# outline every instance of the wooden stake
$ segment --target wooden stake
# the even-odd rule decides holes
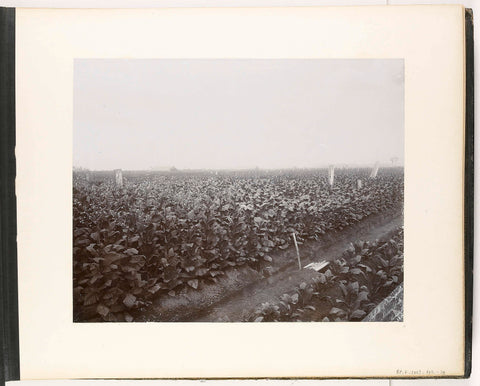
[[[123,179],[122,170],[120,169],[116,169],[115,172],[115,178],[116,186],[118,187],[122,187],[123,185]]]
[[[300,271],[301,269],[301,262],[300,257],[299,250],[296,238],[295,233],[292,233],[293,238],[296,250],[298,262],[299,268]]]
[[[370,178],[376,178],[378,171],[379,167],[379,163],[377,162],[376,162],[372,171],[370,175]]]
[[[330,186],[333,186],[334,180],[334,167],[335,166],[331,165],[329,167],[329,182]]]

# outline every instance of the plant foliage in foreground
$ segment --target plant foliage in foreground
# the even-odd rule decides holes
[[[398,207],[403,204],[403,170],[397,169],[380,171],[376,179],[366,181],[369,170],[346,170],[337,170],[334,188],[328,186],[326,170],[254,174],[222,173],[218,175],[207,173],[178,173],[154,176],[133,176],[119,189],[108,179],[92,184],[74,175],[73,198],[73,266],[74,320],[131,321],[151,304],[154,298],[162,294],[175,295],[186,288],[199,291],[204,283],[213,283],[228,270],[247,266],[259,270],[267,263],[271,263],[276,252],[291,247],[291,235],[294,231],[299,241],[319,239],[324,233],[339,231],[374,214]],[[358,178],[364,178],[364,185],[360,190],[355,187]]]
[[[266,322],[277,321],[358,321],[362,319],[403,281],[403,228],[399,228],[389,240],[370,242],[358,241],[351,245],[344,253],[342,257],[332,262],[329,269],[324,273],[318,273],[311,283],[303,283],[290,293],[284,294],[278,301],[263,303],[246,321]]]

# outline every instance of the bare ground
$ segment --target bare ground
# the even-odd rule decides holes
[[[303,282],[310,282],[317,273],[311,269],[299,269],[295,249],[290,248],[273,256],[273,264],[265,267],[261,273],[250,268],[232,269],[215,284],[203,284],[197,291],[187,290],[173,297],[167,295],[157,298],[147,312],[140,321],[163,321],[202,322],[225,321],[237,322],[246,320],[258,306],[265,302],[276,300],[283,294],[287,293]],[[386,237],[394,230],[403,225],[403,217],[402,208],[390,212],[371,216],[356,224],[342,230],[325,234],[319,241],[307,241],[300,246],[300,252],[302,267],[311,262],[316,262],[324,260],[330,261],[340,257],[349,244],[358,240],[372,241]]]

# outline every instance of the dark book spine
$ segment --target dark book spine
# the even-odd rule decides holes
[[[16,168],[15,161],[15,8],[0,8],[0,303],[1,343],[2,349],[0,354],[2,362],[0,373],[2,384],[6,381],[19,379],[19,356],[18,295],[16,229],[16,208],[15,185]]]
[[[464,223],[465,237],[464,241],[465,267],[465,364],[465,369],[464,376],[469,377],[471,372],[472,360],[472,319],[473,297],[473,258],[474,236],[474,67],[473,14],[471,9],[466,9],[465,16],[465,27],[466,79],[465,110],[465,173],[464,188],[465,192],[464,209]]]

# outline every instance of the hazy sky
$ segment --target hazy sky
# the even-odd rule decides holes
[[[400,165],[404,162],[404,65],[401,59],[374,60],[340,59],[239,60],[195,59],[77,59],[74,65],[74,166],[93,169],[150,169],[155,167],[200,168],[250,168],[316,167],[331,164],[362,164],[390,161],[390,157],[398,157]]]

